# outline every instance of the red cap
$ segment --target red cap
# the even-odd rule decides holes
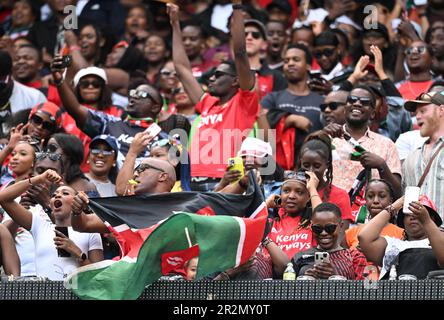
[[[50,117],[50,120],[54,122],[58,128],[60,128],[62,124],[62,117],[63,111],[55,104],[49,101],[45,101],[47,102],[41,103],[33,107],[29,115],[29,120],[32,116],[38,112],[42,112],[46,114]]]

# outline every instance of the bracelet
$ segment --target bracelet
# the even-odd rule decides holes
[[[71,51],[79,51],[81,50],[80,46],[76,45],[72,45],[74,46],[70,46],[69,49]]]
[[[266,237],[268,238],[265,238],[262,242],[262,246],[266,247],[267,245],[273,242],[270,238]]]
[[[389,213],[391,218],[395,215],[397,210],[392,206],[394,205],[390,205],[385,208],[383,209],[385,210]]]
[[[245,8],[245,6],[241,4],[233,4],[232,6],[233,10],[244,10]]]
[[[231,280],[231,279],[227,272],[223,271],[222,273],[221,271],[221,275],[226,279],[223,280]]]
[[[34,186],[34,185],[31,180],[31,178],[28,178],[28,181],[30,186]]]
[[[310,198],[310,201],[313,197],[317,197],[316,196],[320,198],[322,200],[320,196],[318,195],[320,194],[314,194],[316,195],[312,195]]]
[[[54,83],[57,87],[61,86],[64,82],[64,78],[61,78],[63,79],[58,82],[54,81]]]

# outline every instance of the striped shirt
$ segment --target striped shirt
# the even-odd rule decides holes
[[[443,198],[444,190],[444,150],[443,148],[433,162],[421,188],[421,194],[425,194],[434,202],[437,207],[439,215],[444,219],[444,196]],[[444,136],[441,136],[433,147],[426,159],[425,156],[425,144],[413,151],[405,160],[402,167],[402,177],[403,175],[402,185],[403,189],[408,186],[417,186],[422,175],[431,157],[444,141]]]

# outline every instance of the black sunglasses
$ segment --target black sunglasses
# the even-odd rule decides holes
[[[36,160],[41,160],[47,157],[52,161],[59,161],[62,157],[62,155],[57,153],[39,152],[37,152],[36,155]]]
[[[175,71],[166,69],[162,69],[160,72],[160,75],[168,77],[176,77],[177,75],[177,73]]]
[[[135,168],[135,170],[138,174],[139,172],[139,174],[148,169],[152,169],[157,170],[161,172],[166,172],[163,169],[153,166],[147,163],[143,163],[139,165]]]
[[[250,33],[255,40],[256,38],[256,40],[261,38],[262,36],[260,32],[258,31],[246,31],[245,34],[245,38],[246,36],[247,38]]]
[[[215,78],[219,78],[225,75],[232,76],[230,77],[234,77],[236,76],[230,73],[218,70],[217,69],[214,73]]]
[[[52,132],[55,130],[55,124],[51,122],[45,121],[39,116],[34,114],[31,118],[31,120],[34,124],[37,127],[41,125],[43,129]]]
[[[330,103],[322,104],[320,106],[321,111],[324,113],[328,106],[328,108],[333,111],[340,107],[341,106],[342,106],[346,103],[331,102]]]
[[[351,104],[355,104],[359,102],[362,106],[367,107],[373,107],[373,104],[371,98],[365,97],[360,97],[352,95],[349,95],[347,99],[347,103]]]
[[[311,226],[312,232],[318,235],[319,235],[325,230],[329,235],[333,234],[336,230],[338,226],[337,224],[328,224],[324,226],[318,225],[313,225]]]
[[[85,89],[90,87],[91,86],[96,89],[101,88],[102,85],[100,81],[98,80],[94,80],[90,81],[86,80],[82,80],[79,82],[79,86],[81,89]]]
[[[318,60],[322,58],[322,56],[324,56],[329,57],[333,55],[336,49],[323,49],[325,50],[316,51],[315,50],[314,55]]]

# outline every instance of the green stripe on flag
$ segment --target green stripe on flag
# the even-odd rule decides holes
[[[167,252],[189,249],[189,245],[184,228],[188,228],[191,244],[199,244],[199,258],[197,279],[214,272],[226,270],[235,266],[240,237],[240,225],[234,216],[205,216],[188,213],[178,213],[169,218],[152,232],[143,244],[139,252],[138,258],[128,261],[124,258],[105,267],[102,262],[83,267],[68,276],[67,281],[76,295],[83,299],[137,299],[143,291],[146,286],[156,281],[161,275],[161,255]],[[264,223],[257,219],[253,219],[257,222],[249,232],[254,235],[253,247],[250,240],[250,247],[255,249],[260,242],[264,229]],[[244,252],[244,256],[251,256],[255,250],[249,249],[253,252]]]

